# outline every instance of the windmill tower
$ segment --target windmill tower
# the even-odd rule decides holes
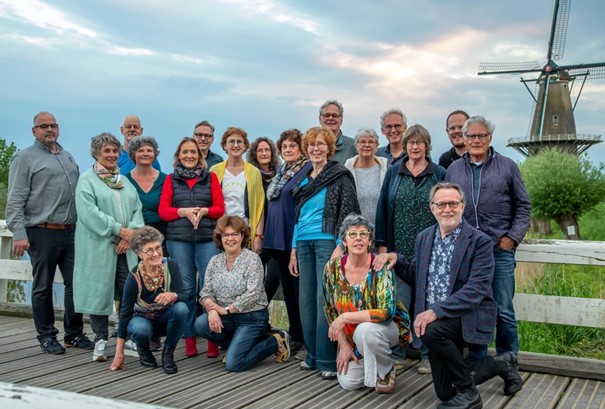
[[[579,155],[595,144],[601,142],[601,135],[585,135],[576,133],[574,110],[586,81],[605,77],[605,62],[584,64],[559,65],[554,61],[563,58],[568,24],[571,0],[555,0],[552,22],[545,65],[541,67],[537,61],[510,63],[480,63],[478,75],[513,74],[540,73],[536,79],[521,79],[535,102],[530,129],[530,133],[527,137],[512,138],[508,140],[508,146],[512,147],[525,156],[533,156],[545,149],[554,147],[562,151]],[[576,80],[582,84],[573,105],[570,93]],[[535,82],[534,92],[527,84],[531,82]]]

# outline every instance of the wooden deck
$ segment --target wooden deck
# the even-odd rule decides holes
[[[68,348],[65,355],[53,356],[43,353],[39,348],[31,319],[0,316],[0,382],[61,390],[102,397],[176,408],[379,408],[434,408],[439,402],[434,393],[430,375],[419,375],[416,371],[417,360],[407,360],[405,369],[398,373],[396,391],[390,395],[379,395],[369,389],[351,392],[343,390],[336,381],[324,381],[315,372],[298,370],[298,362],[293,357],[286,364],[277,364],[271,357],[245,373],[228,373],[218,359],[208,359],[205,354],[206,343],[199,340],[200,357],[185,358],[182,344],[177,350],[176,355],[179,371],[177,375],[166,375],[160,368],[152,370],[141,367],[136,358],[126,356],[126,370],[109,372],[109,361],[104,363],[91,362],[91,352]],[[605,385],[602,381],[539,373],[523,372],[524,387],[514,398],[502,395],[502,381],[497,378],[479,386],[485,408],[534,408],[538,409],[605,408]],[[0,407],[11,408],[6,403],[0,395]],[[116,339],[112,339],[109,345],[111,354]],[[594,378],[602,380],[605,374],[600,373]],[[573,359],[565,365],[574,366]]]

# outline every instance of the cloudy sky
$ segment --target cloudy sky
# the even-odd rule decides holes
[[[302,130],[317,125],[318,108],[326,99],[339,99],[345,107],[343,131],[352,136],[362,125],[379,129],[379,115],[392,106],[406,112],[409,124],[421,123],[429,129],[434,141],[434,157],[449,148],[443,124],[449,111],[461,108],[472,114],[481,114],[495,122],[494,146],[501,152],[519,161],[523,158],[505,145],[508,138],[526,135],[533,103],[518,75],[476,76],[479,61],[539,61],[544,64],[552,14],[552,0],[521,1],[441,0],[304,0],[85,0],[0,0],[0,136],[22,148],[32,143],[31,122],[34,114],[44,109],[54,113],[61,127],[61,141],[85,169],[93,162],[88,155],[90,137],[106,130],[119,136],[119,127],[125,114],[135,113],[141,117],[146,134],[156,136],[163,152],[160,159],[167,171],[178,139],[191,134],[194,123],[206,118],[216,125],[218,138],[228,125],[246,128],[251,138],[268,136],[276,139],[281,131],[294,126]],[[565,58],[560,63],[605,61],[604,0],[572,0]],[[578,133],[605,135],[605,79],[588,82],[575,112]],[[605,142],[590,149],[593,160],[605,162]]]

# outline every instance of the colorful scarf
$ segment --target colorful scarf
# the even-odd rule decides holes
[[[104,167],[98,162],[93,163],[93,170],[102,181],[109,187],[113,189],[121,189],[125,186],[121,180],[121,176],[119,167],[117,166],[112,170],[108,170]]]
[[[198,164],[195,168],[191,169],[185,168],[181,163],[177,163],[176,168],[175,166],[175,171],[181,178],[186,179],[195,179],[200,177],[204,168],[202,164]]]
[[[268,187],[266,192],[267,200],[271,200],[277,198],[280,194],[285,184],[309,161],[303,154],[295,163],[289,166],[284,162],[279,168],[276,175],[271,181]]]

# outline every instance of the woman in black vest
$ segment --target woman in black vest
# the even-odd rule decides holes
[[[188,304],[190,313],[183,334],[186,344],[185,354],[190,357],[198,355],[193,324],[196,317],[196,289],[203,287],[206,267],[211,257],[218,253],[213,241],[213,232],[217,221],[225,212],[222,190],[216,175],[208,171],[203,155],[195,139],[190,137],[185,137],[180,142],[174,155],[174,172],[166,177],[163,188],[159,208],[160,217],[168,223],[166,233],[167,247],[172,259],[179,265],[185,288],[190,297]],[[219,355],[216,345],[209,346],[208,355],[214,357]],[[199,280],[195,279],[199,272]]]

